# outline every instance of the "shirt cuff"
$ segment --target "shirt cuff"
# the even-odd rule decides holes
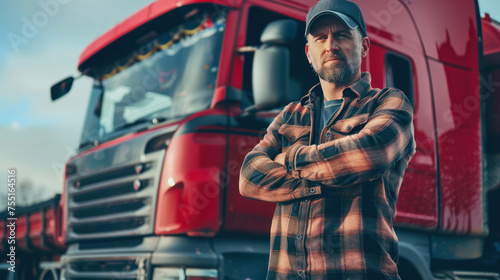
[[[290,147],[285,155],[285,159],[284,161],[287,172],[288,173],[295,177],[294,175],[296,175],[293,173],[298,173],[298,172],[296,169],[295,171],[296,167],[295,161],[296,155],[298,151],[302,146],[303,145],[292,145],[294,146]]]
[[[297,188],[292,194],[292,199],[299,199],[322,194],[322,190],[319,184],[310,181],[304,180],[303,179],[301,187]]]

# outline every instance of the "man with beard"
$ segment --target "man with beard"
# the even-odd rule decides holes
[[[399,279],[397,265],[399,254],[397,239],[393,226],[396,210],[397,198],[405,170],[414,154],[416,146],[413,136],[413,108],[404,93],[394,88],[377,89],[371,87],[370,73],[361,73],[361,59],[367,55],[370,43],[361,11],[355,3],[345,0],[322,0],[312,7],[306,18],[306,56],[320,80],[300,101],[289,104],[275,119],[269,127],[264,138],[245,158],[240,175],[240,192],[243,196],[265,201],[278,202],[271,225],[271,248],[267,279]]]

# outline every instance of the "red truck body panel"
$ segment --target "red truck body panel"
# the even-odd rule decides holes
[[[433,89],[437,103],[442,105],[436,109],[439,145],[440,185],[441,227],[442,231],[466,234],[483,234],[483,202],[481,148],[481,129],[479,95],[479,73],[465,70],[434,61],[429,61],[429,67],[433,81]],[[449,92],[449,96],[436,93]]]
[[[28,251],[28,253],[31,249],[29,243],[29,222],[26,214],[22,214],[17,217],[16,224],[16,242],[17,246],[23,250]]]
[[[411,10],[415,17],[415,21],[419,29],[428,59],[434,101],[438,144],[440,203],[440,229],[444,232],[468,234],[484,234],[483,191],[481,133],[481,113],[480,102],[478,32],[476,15],[476,11],[473,1],[439,1],[434,9],[428,9],[418,1]],[[461,8],[449,13],[441,13],[451,5]],[[451,26],[449,22],[457,22]],[[459,185],[461,190],[456,191]]]
[[[478,32],[477,26],[478,20],[476,12],[475,1],[459,1],[447,0],[445,1],[411,1],[411,5],[407,5],[419,30],[421,40],[425,48],[426,55],[431,58],[457,66],[463,67],[473,71],[478,71],[479,55],[477,38]]]
[[[45,218],[45,235],[47,236],[47,240],[51,246],[58,247],[62,246],[60,245],[62,244],[58,244],[57,239],[58,233],[57,235],[58,229],[57,230],[58,219],[58,215],[62,214],[61,213],[57,211],[58,207],[50,207],[44,212]]]
[[[224,132],[226,128],[224,124],[227,119],[225,111],[217,110],[212,110],[190,116],[183,125],[185,128],[198,121],[202,121],[206,118],[220,118],[223,126],[195,126],[193,132],[187,127],[188,131],[178,130],[169,144],[169,148],[165,158],[158,195],[158,206],[156,210],[155,234],[161,235],[166,234],[187,233],[191,235],[214,235],[219,229],[222,222],[221,218],[222,212],[221,190],[224,183],[225,158],[227,143],[227,138]]]
[[[62,212],[59,207],[60,197],[58,194],[57,196],[46,201],[41,202],[34,205],[18,209],[19,214],[18,214],[16,222],[16,243],[22,250],[30,252],[52,252],[57,253],[65,249],[65,244],[59,239],[61,226],[58,226],[62,218],[61,219]]]
[[[30,226],[29,234],[28,235],[32,245],[37,249],[46,250],[50,249],[49,248],[44,246],[45,245],[42,238],[43,230],[43,223],[42,218],[43,214],[41,209],[28,213],[28,218]]]
[[[478,49],[476,11],[473,1],[440,1],[431,5],[438,5],[430,10],[429,3],[424,1],[400,2],[390,0],[386,1],[358,1],[368,26],[368,32],[373,44],[369,56],[377,56],[375,44],[397,51],[410,58],[414,67],[415,94],[414,111],[415,136],[417,143],[417,152],[405,175],[399,198],[397,222],[406,225],[419,225],[431,229],[439,225],[440,231],[446,232],[484,234],[483,229],[481,145],[481,131],[479,97]],[[376,73],[384,63],[382,59],[368,65],[372,73]],[[466,116],[460,111],[459,106],[468,106]],[[461,8],[452,10],[446,9],[451,5]],[[467,186],[457,191],[455,186]],[[407,220],[410,216],[417,220]],[[458,23],[450,26],[450,22]]]
[[[246,198],[242,197],[239,192],[239,176],[241,164],[245,156],[259,141],[258,135],[259,131],[241,130],[233,130],[229,138],[230,148],[233,152],[228,155],[228,167],[227,172],[229,180],[228,179],[227,198],[224,222],[224,230],[232,232],[237,232],[249,234],[267,234],[270,228],[272,218],[269,213],[273,213],[275,203],[268,203],[254,200],[250,201]]]

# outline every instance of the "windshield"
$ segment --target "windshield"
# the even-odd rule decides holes
[[[179,119],[208,108],[211,103],[215,86],[225,23],[225,16],[206,13],[191,17],[180,25],[171,29],[144,45],[129,56],[117,62],[105,70],[101,78],[102,82],[96,82],[90,101],[81,141],[82,144],[106,141],[142,127],[140,124],[147,125],[168,120]]]

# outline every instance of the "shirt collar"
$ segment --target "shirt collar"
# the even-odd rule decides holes
[[[354,94],[357,98],[362,99],[368,95],[371,90],[371,76],[369,72],[363,72],[360,79],[355,83],[343,90],[343,97]],[[310,89],[308,94],[301,99],[300,102],[303,106],[308,103],[313,103],[315,99],[323,96],[322,88],[320,82]]]

